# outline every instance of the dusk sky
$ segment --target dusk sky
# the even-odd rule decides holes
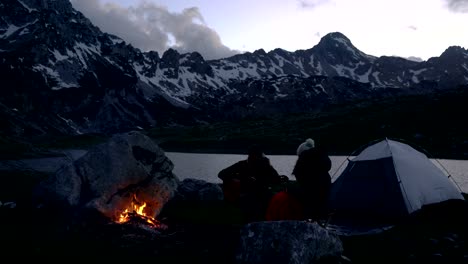
[[[347,36],[356,47],[367,54],[377,56],[419,57],[424,60],[439,55],[447,48],[455,45],[468,48],[468,0],[303,0],[246,0],[224,1],[202,0],[151,0],[141,1],[119,0],[72,0],[73,5],[102,30],[116,35],[143,51],[154,50],[161,54],[171,46],[182,53],[198,51],[207,59],[216,59],[247,51],[251,52],[262,48],[267,52],[276,48],[292,51],[311,48],[318,43],[321,37],[331,32],[340,32]]]

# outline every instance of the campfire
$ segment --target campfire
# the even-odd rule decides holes
[[[146,206],[146,202],[140,202],[134,193],[131,204],[121,213],[117,222],[120,223],[143,224],[155,228],[159,229],[164,228],[164,225],[160,222],[147,214],[145,211]]]

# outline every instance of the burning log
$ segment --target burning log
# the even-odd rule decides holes
[[[145,225],[157,229],[166,229],[166,226],[159,221],[148,215],[144,212],[146,206],[146,202],[141,203],[137,199],[134,193],[130,208],[125,209],[123,213],[121,213],[119,219],[116,221],[119,223],[127,223],[139,225]]]

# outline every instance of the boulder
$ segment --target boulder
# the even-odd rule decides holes
[[[253,222],[246,225],[241,229],[240,236],[240,243],[238,251],[236,255],[236,263],[263,264],[279,263],[300,264],[305,264],[316,263],[323,258],[341,257],[343,252],[343,246],[339,237],[316,223],[304,221],[300,221],[284,220],[286,221]]]
[[[220,185],[215,183],[210,183],[203,180],[188,178],[181,181],[177,189],[176,195],[174,196],[174,200],[179,201],[198,201],[202,202],[221,201],[224,199],[223,192]]]
[[[140,206],[146,203],[143,213],[149,216],[154,217],[158,215],[164,204],[174,196],[179,180],[172,172],[174,165],[165,155],[164,151],[150,138],[139,132],[130,132],[115,135],[106,142],[96,146],[88,151],[84,156],[58,169],[56,173],[39,184],[34,193],[34,200],[40,205],[49,205],[95,209],[111,219],[118,219],[119,215],[126,209],[131,209],[132,204]]]
[[[172,199],[166,204],[161,212],[160,217],[172,223],[178,223],[206,225],[226,223],[226,218],[230,214],[224,202],[224,196],[220,184],[207,182],[199,179],[187,178],[179,183],[176,193]]]

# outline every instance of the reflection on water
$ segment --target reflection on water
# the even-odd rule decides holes
[[[212,154],[188,153],[166,152],[167,157],[174,163],[174,172],[180,179],[191,178],[201,179],[210,182],[220,183],[221,182],[217,175],[220,170],[240,160],[246,159],[247,155],[231,154]],[[456,183],[464,193],[468,193],[468,160],[448,160],[441,159],[437,160],[433,160],[434,163],[445,170],[451,175]],[[291,180],[295,178],[291,173],[297,158],[295,155],[267,155],[272,164],[279,174],[288,176]],[[346,165],[347,156],[331,156],[332,164],[332,168],[330,172],[333,180],[339,175]]]

